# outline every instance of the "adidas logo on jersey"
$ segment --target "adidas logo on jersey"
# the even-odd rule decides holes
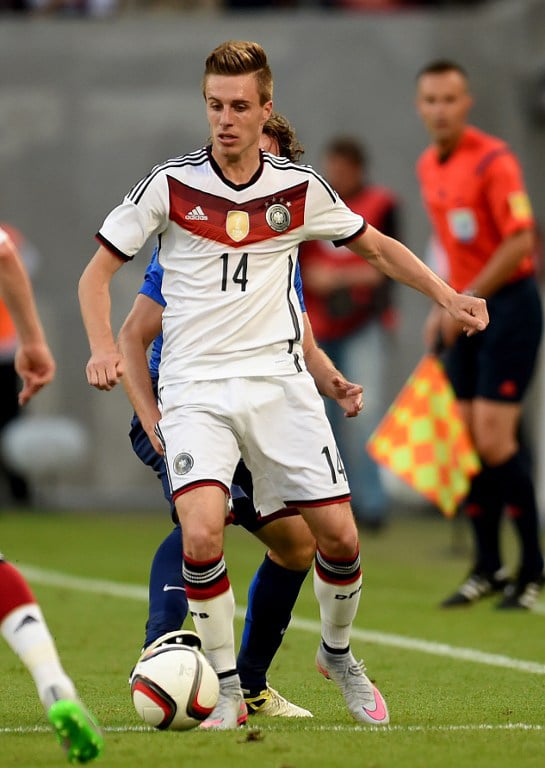
[[[183,217],[187,220],[193,220],[208,221],[208,216],[204,212],[200,206],[195,207]]]

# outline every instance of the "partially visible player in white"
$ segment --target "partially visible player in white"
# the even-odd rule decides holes
[[[225,500],[236,463],[241,455],[254,477],[255,506],[263,517],[287,506],[297,506],[318,542],[313,583],[320,606],[322,637],[316,660],[320,672],[337,683],[354,718],[362,722],[383,725],[390,721],[386,703],[350,651],[350,635],[362,585],[358,535],[349,501],[349,487],[322,401],[305,366],[302,351],[302,319],[293,284],[298,245],[305,239],[328,239],[346,245],[391,277],[422,291],[448,310],[471,335],[487,327],[486,302],[456,293],[400,243],[379,233],[346,207],[329,185],[309,166],[299,166],[258,150],[262,129],[272,110],[272,77],[263,48],[255,43],[230,41],[215,48],[206,61],[203,89],[213,145],[155,167],[107,218],[97,235],[101,245],[80,279],[80,303],[92,353],[86,369],[90,385],[109,390],[122,376],[123,362],[111,330],[109,284],[115,272],[154,234],[160,237],[159,260],[164,269],[163,293],[167,304],[163,316],[164,343],[159,386],[162,416],[157,428],[163,442],[173,495],[184,534],[184,577],[190,609],[204,649],[221,679],[219,704],[203,727],[235,728],[243,701],[236,669],[233,631],[234,599],[223,555]]]
[[[40,608],[22,574],[0,554],[0,633],[25,665],[32,676],[40,699],[57,734],[58,740],[65,749],[70,761],[86,762],[98,756],[103,748],[103,739],[97,724],[80,701],[73,682],[62,667],[56,647]],[[18,334],[19,344],[15,359],[15,367],[23,382],[19,398],[21,404],[27,403],[39,390],[53,379],[55,372],[55,363],[47,343],[38,314],[30,281],[19,253],[6,232],[0,228],[0,294],[10,313]]]

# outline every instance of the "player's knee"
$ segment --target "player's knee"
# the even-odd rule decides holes
[[[349,559],[353,557],[359,546],[359,543],[356,529],[348,531],[339,530],[322,537],[318,541],[318,547],[323,554],[330,558],[337,559]]]
[[[196,525],[190,520],[186,520],[182,527],[183,533],[183,553],[194,560],[201,561],[213,559],[221,555],[223,548],[223,529],[220,531],[214,526],[206,524],[204,521],[202,525]]]
[[[223,548],[224,525],[225,519],[225,498],[222,492],[218,493],[216,488],[211,488],[204,487],[180,494],[175,499],[176,511],[182,528],[183,538],[184,554],[193,559],[200,561],[213,559],[221,555]]]
[[[349,503],[344,502],[323,507],[302,510],[316,540],[316,544],[322,553],[332,558],[349,559],[353,557],[359,546],[359,538],[354,516]]]
[[[269,549],[269,557],[277,564],[287,569],[299,571],[308,570],[311,566],[313,562],[316,549],[315,540],[313,538],[306,540],[293,542],[289,546],[276,549]]]
[[[314,538],[299,544],[294,555],[296,562],[292,567],[297,570],[301,570],[310,568],[314,560],[316,549],[316,543]]]
[[[223,550],[223,543],[219,536],[217,540],[213,537],[198,534],[194,536],[184,536],[184,543],[183,552],[185,556],[199,562],[210,561],[220,557]]]

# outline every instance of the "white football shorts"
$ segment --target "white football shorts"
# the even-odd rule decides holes
[[[287,376],[235,378],[169,384],[161,388],[159,402],[162,414],[157,430],[165,448],[165,459],[173,497],[200,485],[219,485],[228,493],[235,468],[241,455],[252,475],[254,487],[254,504],[260,516],[267,516],[288,506],[319,506],[350,499],[350,492],[346,475],[322,401],[311,376],[305,371]]]

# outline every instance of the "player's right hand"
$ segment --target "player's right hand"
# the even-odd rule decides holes
[[[110,391],[115,385],[119,383],[123,374],[123,359],[121,353],[117,350],[106,353],[93,353],[86,366],[86,373],[88,384],[100,390]]]
[[[50,383],[54,378],[56,366],[50,350],[46,343],[22,344],[17,350],[15,357],[15,370],[24,382],[18,397],[19,404],[24,405],[44,386]]]

